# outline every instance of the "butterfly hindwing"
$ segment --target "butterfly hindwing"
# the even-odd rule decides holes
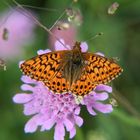
[[[96,84],[92,82],[88,76],[88,74],[82,74],[79,80],[78,80],[74,83],[72,84],[71,88],[71,92],[76,95],[83,96],[89,94],[89,92],[93,90],[96,86]]]
[[[55,77],[52,78],[52,79],[45,82],[44,82],[47,87],[55,93],[64,93],[69,91],[69,82],[65,80],[67,79],[63,78],[62,73],[60,70],[55,76]]]

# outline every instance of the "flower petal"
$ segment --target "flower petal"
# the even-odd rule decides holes
[[[55,127],[54,140],[64,140],[65,132],[64,125],[61,123],[57,123]]]
[[[48,130],[50,130],[53,126],[55,124],[55,120],[54,119],[50,119],[48,120],[44,122],[43,122],[42,126],[41,131]]]
[[[28,103],[24,105],[24,110],[23,111],[24,115],[29,116],[29,115],[33,115],[37,113],[39,113],[37,112],[41,109],[38,107],[34,107],[32,103],[32,102]]]
[[[38,49],[37,54],[40,55],[51,52],[51,50],[49,49],[45,49],[47,50],[39,50]]]
[[[25,133],[32,133],[36,131],[37,129],[38,123],[37,125],[38,118],[37,114],[36,116],[32,117],[26,124],[24,129]]]
[[[67,131],[69,131],[73,128],[73,124],[70,120],[66,119],[65,118],[64,124],[66,127]]]
[[[21,79],[24,83],[31,84],[29,83],[33,84],[37,82],[33,79],[32,79],[28,76],[23,75],[21,78]]]
[[[101,84],[97,86],[95,90],[98,91],[105,91],[111,93],[112,91],[112,87],[111,87],[107,85],[105,85]]]
[[[80,114],[80,107],[77,107],[75,110],[75,114],[78,115]]]
[[[87,109],[90,114],[94,116],[96,115],[96,113],[93,109],[92,106],[87,105]]]
[[[94,96],[94,100],[98,100],[103,101],[107,99],[108,97],[108,93],[104,92],[100,93],[97,93],[92,96]]]
[[[23,94],[17,94],[13,97],[13,101],[16,103],[22,104],[25,103],[29,102],[32,98],[33,98],[31,94],[27,94],[21,93]]]
[[[60,39],[60,41],[56,41],[55,44],[55,50],[58,50],[56,51],[61,50],[71,50],[70,46],[65,44],[65,43],[63,39]],[[60,43],[61,41],[62,43],[63,44]]]
[[[72,139],[76,134],[76,130],[74,126],[70,131],[70,135],[69,138]]]
[[[25,84],[24,83],[21,87],[22,90],[25,91],[33,91],[34,89],[32,86]]]
[[[82,52],[86,52],[88,50],[88,46],[86,42],[81,42],[81,45],[80,45]]]
[[[110,104],[105,104],[97,102],[96,105],[95,103],[93,107],[97,110],[103,113],[109,113],[113,111],[112,105]]]
[[[81,127],[83,123],[83,119],[80,117],[79,116],[75,116],[75,120],[77,125],[80,127]]]

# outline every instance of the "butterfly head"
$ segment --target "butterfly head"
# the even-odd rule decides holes
[[[71,62],[72,60],[73,64],[81,65],[83,62],[82,63],[83,59],[81,48],[81,46],[80,48],[81,42],[76,42],[74,46],[73,45],[72,53],[72,57]]]
[[[81,46],[80,48],[81,42],[76,41],[74,47],[73,45],[73,50],[76,51],[80,51],[81,53]]]

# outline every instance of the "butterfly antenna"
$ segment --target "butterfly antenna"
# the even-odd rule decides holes
[[[38,20],[37,21],[37,17],[36,19],[30,12],[27,12],[29,11],[24,8],[22,8],[24,7],[17,2],[18,1],[12,0],[17,6],[19,8],[23,10],[24,11],[26,12],[24,14],[22,11],[23,14],[30,18],[32,18],[33,21],[42,28],[46,31],[51,35],[55,37],[56,39],[57,40],[66,48],[68,49],[64,43],[54,34],[49,30],[51,29],[49,29]]]
[[[65,15],[66,11],[66,8],[55,22],[50,28],[49,30],[52,30],[54,26],[58,24],[59,20]],[[70,5],[71,8],[72,6],[75,1],[72,1]]]
[[[54,26],[58,24],[59,20],[64,16],[65,12],[64,10],[62,13],[52,26],[48,29],[51,30],[52,30]]]
[[[93,40],[98,37],[104,34],[102,33],[104,32],[100,32],[95,35],[84,41],[87,42],[91,40]]]

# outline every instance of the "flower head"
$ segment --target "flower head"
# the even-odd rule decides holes
[[[21,54],[22,52],[22,47],[20,46],[23,46],[30,42],[31,42],[33,35],[33,29],[35,26],[34,22],[32,20],[25,16],[26,15],[26,12],[24,16],[24,11],[20,11],[23,13],[17,12],[17,11],[13,9],[12,11],[8,11],[0,15],[0,50],[0,56],[5,59],[10,59],[16,56]]]
[[[70,138],[74,137],[76,133],[76,129],[75,127],[77,124],[80,128],[81,127],[83,123],[83,119],[80,115],[81,106],[76,103],[74,97],[71,93],[60,94],[56,94],[52,92],[45,86],[44,86],[42,82],[36,81],[32,79],[27,76],[22,76],[21,80],[25,83],[21,86],[21,89],[25,92],[16,94],[13,98],[14,103],[23,104],[24,106],[24,114],[28,116],[32,115],[32,118],[26,123],[25,127],[25,131],[26,133],[30,132],[31,133],[36,131],[39,125],[41,127],[39,131],[44,131],[49,130],[54,126],[55,130],[54,135],[54,140],[64,140],[65,132],[65,128],[70,134]],[[96,111],[98,111],[104,113],[110,113],[113,109],[112,110],[112,105],[108,104],[103,104],[102,101],[106,100],[108,97],[108,93],[112,92],[112,88],[106,85],[98,85],[95,90],[94,90],[89,94],[83,98],[81,105],[85,105],[87,108],[88,112],[92,115],[96,115]],[[83,43],[81,46],[83,51],[87,51],[87,44]],[[59,50],[61,45],[57,42],[55,44],[55,48]],[[41,50],[37,53],[41,54],[50,51],[51,50],[47,50],[44,52]],[[29,91],[32,93],[25,93]],[[66,47],[69,48],[69,46]],[[62,49],[64,49],[63,46]]]
[[[61,39],[62,37],[66,44],[67,44],[71,46],[75,45],[74,44],[77,32],[77,30],[76,26],[73,25],[67,22],[60,22],[55,26],[53,27],[51,31],[53,31],[51,32],[60,39]],[[55,46],[55,42],[57,42],[56,38],[52,36],[49,36],[49,42],[50,46],[54,49],[53,47]],[[67,25],[67,27],[63,27],[65,26]]]

